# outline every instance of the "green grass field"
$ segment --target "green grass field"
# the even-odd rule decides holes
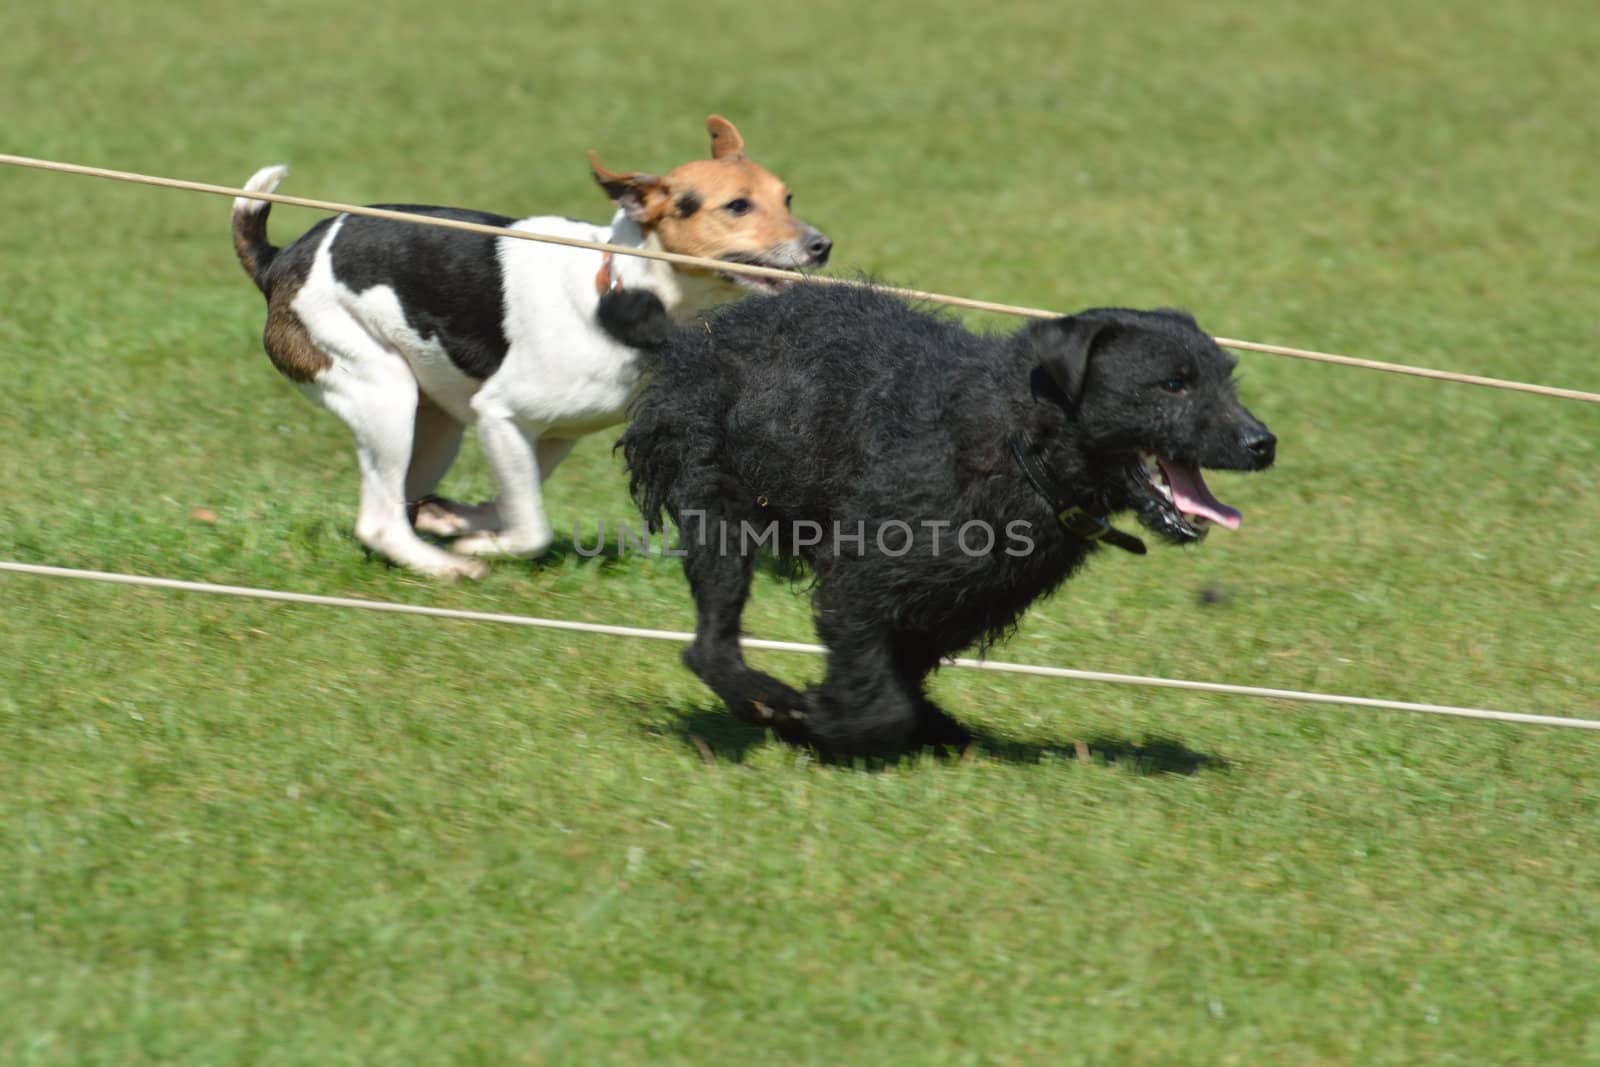
[[[915,760],[877,772],[821,767],[725,719],[667,645],[0,575],[0,1062],[8,1064],[1600,1064],[1600,747],[1586,733],[945,671],[936,695],[987,739],[968,761]],[[784,10],[714,2],[680,10],[561,2],[130,4],[21,0],[0,16],[5,151],[234,185],[271,161],[294,166],[283,192],[346,201],[407,200],[605,218],[582,153],[594,147],[610,167],[660,169],[704,152],[704,115],[724,112],[837,245],[834,264],[908,285],[1036,306],[1183,305],[1215,333],[1596,390],[1600,25],[1590,4],[1347,3],[811,4]],[[539,562],[499,564],[483,584],[435,585],[365,558],[352,538],[356,479],[348,432],[277,378],[260,350],[261,301],[232,258],[226,199],[0,168],[0,559],[682,630],[692,613],[674,560],[578,558],[569,539],[634,516],[606,434],[583,443],[548,492],[563,549]],[[1018,661],[1600,718],[1600,413],[1591,406],[1244,355],[1242,394],[1282,439],[1273,472],[1211,481],[1247,518],[1198,550],[1098,558],[995,656]],[[811,640],[806,600],[769,577],[748,617],[752,635]],[[445,488],[473,500],[491,490],[472,448]],[[817,676],[818,660],[768,653],[762,664],[797,680]],[[318,216],[280,207],[271,232],[283,244]]]

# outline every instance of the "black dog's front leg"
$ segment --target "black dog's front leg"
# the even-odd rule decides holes
[[[825,681],[808,693],[810,713],[805,725],[814,746],[832,757],[874,756],[892,758],[921,747],[963,747],[971,740],[968,732],[931,702],[922,690],[925,677],[938,661],[937,651],[919,635],[886,631],[880,619],[852,611],[853,597],[830,589],[818,604],[818,631],[830,653]]]
[[[883,645],[848,644],[836,646],[830,642],[827,674],[821,684],[808,691],[809,714],[805,725],[811,743],[824,755],[831,758],[876,757],[895,758],[914,746],[919,721],[920,695],[907,691]]]
[[[721,551],[716,538],[685,540],[684,568],[697,606],[696,638],[683,654],[683,662],[722,699],[734,716],[752,724],[772,727],[785,741],[804,741],[805,699],[800,693],[769,675],[753,669],[745,663],[739,643],[742,611],[750,590],[754,566],[753,552]]]
[[[930,635],[920,632],[900,631],[890,639],[895,666],[906,689],[917,694],[917,725],[912,737],[911,748],[963,749],[973,740],[970,732],[936,705],[925,693],[926,678],[937,666],[941,658],[936,642]]]
[[[912,738],[912,748],[954,749],[963,750],[974,741],[971,732],[925,697],[919,704],[917,726]]]

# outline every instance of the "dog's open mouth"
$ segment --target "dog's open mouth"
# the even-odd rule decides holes
[[[796,284],[795,280],[744,274],[735,274],[727,272],[720,272],[722,277],[750,291],[763,294],[774,294],[788,289]]]
[[[1241,526],[1242,516],[1239,511],[1219,501],[1210,491],[1197,467],[1149,453],[1140,455],[1139,474],[1152,492],[1144,494],[1149,504],[1138,509],[1141,520],[1152,529],[1177,541],[1197,541],[1205,537],[1214,522],[1231,530]]]
[[[794,279],[772,277],[729,271],[719,271],[717,276],[752,292],[769,295],[784,291],[797,284]],[[767,261],[760,258],[734,255],[721,257],[729,262],[782,270],[793,270],[790,265]]]

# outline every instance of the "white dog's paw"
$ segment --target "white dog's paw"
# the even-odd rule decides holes
[[[443,538],[457,537],[476,532],[497,530],[502,526],[493,500],[474,505],[431,496],[417,505],[414,527],[419,532]]]
[[[482,558],[530,558],[539,556],[549,548],[552,539],[550,534],[521,536],[512,531],[482,531],[465,536],[455,541],[449,548],[457,554]]]
[[[431,577],[449,580],[454,580],[464,578],[481,582],[487,575],[490,567],[482,560],[454,557],[444,561],[416,566],[415,569]]]

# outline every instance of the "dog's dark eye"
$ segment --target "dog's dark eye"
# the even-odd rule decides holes
[[[1171,377],[1161,382],[1160,387],[1167,392],[1173,394],[1181,394],[1187,391],[1188,385],[1187,381],[1181,377]]]
[[[786,209],[792,207],[793,195],[794,194],[790,193],[785,195],[785,205]]]
[[[724,205],[724,209],[734,215],[739,216],[745,215],[751,210],[752,206],[750,202],[743,198],[737,198]]]

